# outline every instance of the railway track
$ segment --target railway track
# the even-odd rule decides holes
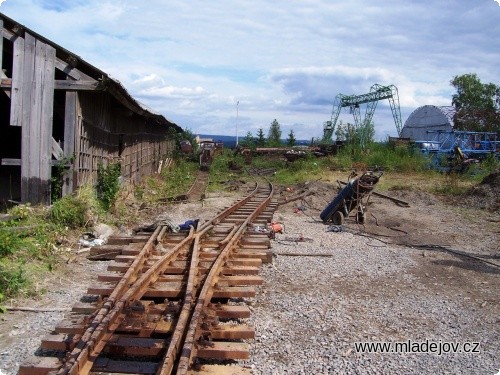
[[[31,358],[20,366],[19,375],[58,374],[195,374],[248,374],[251,370],[237,365],[236,360],[249,359],[249,347],[245,341],[254,337],[254,329],[243,322],[251,313],[242,299],[255,296],[255,286],[263,283],[258,274],[260,264],[273,260],[267,234],[250,230],[253,225],[268,225],[278,204],[272,200],[273,189],[271,184],[260,184],[245,198],[237,202],[197,228],[191,226],[189,231],[172,233],[167,226],[159,225],[153,233],[139,233],[133,237],[114,237],[109,244],[97,250],[114,257],[106,273],[99,275],[96,284],[91,286],[82,301],[74,305],[71,314],[56,326],[54,331],[41,341],[40,351],[43,355]]]

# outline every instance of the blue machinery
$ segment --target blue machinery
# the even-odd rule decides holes
[[[481,160],[492,154],[498,157],[500,154],[500,143],[497,139],[497,134],[492,132],[449,131],[428,131],[427,134],[433,135],[432,140],[426,141],[416,141],[415,144],[420,150],[423,153],[430,156],[434,167],[447,169],[442,165],[444,160],[456,157],[458,152],[460,157],[467,159],[472,159]]]

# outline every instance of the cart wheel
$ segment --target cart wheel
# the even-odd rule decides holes
[[[364,224],[365,220],[365,216],[363,212],[358,212],[356,218],[357,222],[361,224]]]
[[[334,225],[342,225],[344,221],[344,216],[341,211],[337,211],[333,214],[332,221]]]

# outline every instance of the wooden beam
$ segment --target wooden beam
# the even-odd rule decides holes
[[[4,77],[0,79],[1,84],[1,88],[4,89],[6,89],[10,91],[12,84],[12,80],[13,79]]]
[[[1,165],[4,166],[20,166],[21,164],[21,159],[7,158],[2,158],[1,161]]]
[[[64,139],[63,150],[65,158],[74,160],[75,152],[75,131],[77,123],[77,103],[78,97],[76,92],[66,92],[64,127]],[[72,164],[71,168],[64,173],[63,178],[62,195],[64,196],[72,193],[74,188],[74,164]]]
[[[53,116],[54,100],[54,79],[56,52],[55,48],[44,42],[37,40],[36,45],[35,67],[36,73],[40,77],[36,84],[36,95],[41,104],[40,112],[38,121],[40,129],[40,147],[39,151],[40,167],[38,174],[40,179],[38,195],[35,200],[42,203],[50,204],[50,190],[52,147]]]
[[[58,58],[56,58],[55,65],[55,67],[63,72],[67,75],[75,80],[93,81],[97,81],[95,79],[82,72],[74,67],[68,63]]]
[[[100,90],[104,89],[99,85],[100,82],[95,80],[85,81],[80,80],[78,81],[55,80],[55,89],[59,90],[76,91],[82,90],[91,91]]]
[[[21,159],[11,158],[2,158],[1,160],[0,158],[1,163],[0,164],[4,166],[21,166]],[[51,160],[51,166],[61,165],[57,160]],[[73,165],[68,164],[64,164],[63,166],[67,168],[69,168]]]
[[[37,142],[33,141],[39,138],[39,134],[35,133],[35,129],[32,129],[31,122],[32,110],[28,103],[32,103],[32,94],[34,90],[33,84],[35,79],[34,71],[35,45],[35,38],[27,33],[24,39],[19,37],[16,41],[23,41],[22,45],[14,43],[14,64],[22,67],[21,71],[13,72],[13,83],[17,81],[19,86],[19,95],[16,101],[12,97],[11,110],[11,114],[16,111],[19,117],[13,122],[11,117],[11,125],[22,126],[21,147],[21,199],[23,203],[30,202],[34,199],[34,188],[32,182],[32,177],[35,178],[34,169],[31,159],[35,159],[35,154],[38,154]],[[23,102],[26,103],[26,110],[23,112]]]
[[[6,77],[4,72],[3,69],[3,33],[4,35],[3,28],[3,21],[4,20],[0,19],[0,78],[4,78]]]
[[[38,40],[27,32],[24,33],[24,55],[22,83],[22,132],[21,193],[22,201],[34,204],[42,203],[46,204],[50,202],[49,188],[50,184],[52,147],[51,148],[54,94],[54,75],[55,49],[48,44]]]
[[[17,37],[18,36],[10,31],[10,30],[3,28],[3,26],[2,27],[2,39],[6,39],[13,42]],[[3,20],[2,19],[2,23],[3,25]]]
[[[11,89],[11,105],[10,126],[21,126],[23,119],[23,103],[24,97],[23,88],[24,66],[24,60],[25,40],[22,38],[16,38],[13,44],[13,65]],[[30,96],[31,92],[26,95]]]
[[[13,81],[9,78],[1,78],[1,80],[0,87],[9,98],[11,97],[11,81]]]
[[[56,160],[60,160],[63,158],[63,154],[64,154],[63,150],[59,145],[56,140],[52,137],[51,138],[52,154]]]

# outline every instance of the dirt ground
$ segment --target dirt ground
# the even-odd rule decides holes
[[[500,181],[498,174],[470,193],[467,199],[463,197],[454,201],[446,200],[424,192],[399,190],[383,193],[407,202],[410,206],[402,206],[384,198],[372,196],[368,202],[367,219],[365,225],[357,224],[351,220],[347,222],[346,228],[354,233],[372,238],[374,247],[378,243],[392,243],[408,246],[414,249],[416,259],[420,266],[413,269],[414,274],[429,291],[443,294],[452,299],[458,294],[465,295],[480,308],[498,311],[500,304],[500,231],[500,213],[498,209],[498,201]],[[43,314],[15,311],[10,311],[0,316],[0,369],[9,375],[14,367],[14,360],[10,357],[18,347],[16,363],[35,352],[33,341],[38,341],[50,331],[50,322],[63,316],[63,311],[36,329],[22,330],[23,326],[28,328],[33,320],[43,320],[47,318]],[[68,265],[40,284],[49,292],[44,296],[32,300],[22,299],[13,301],[7,306],[52,307],[60,308],[69,307],[66,299],[57,297],[57,293],[64,294],[64,289],[71,289],[70,298],[85,294],[86,288],[103,268],[85,259],[84,254],[78,255],[72,253]],[[282,199],[286,196],[290,199],[302,193],[310,194],[302,200],[297,200],[292,204],[306,214],[319,221],[319,214],[335,194],[335,184],[319,181],[278,188],[277,198]],[[209,194],[203,202],[170,204],[165,214],[178,220],[198,217],[203,221],[228,205],[239,195],[247,194],[247,187],[239,185],[239,190],[218,194]],[[162,209],[145,210],[142,206],[142,222],[152,222]],[[484,191],[495,192],[486,198]],[[373,293],[377,293],[377,286],[373,285]],[[350,293],[356,293],[351,284]],[[400,287],[413,288],[412,284]],[[444,248],[454,251],[448,253]],[[486,199],[491,201],[484,205]]]

